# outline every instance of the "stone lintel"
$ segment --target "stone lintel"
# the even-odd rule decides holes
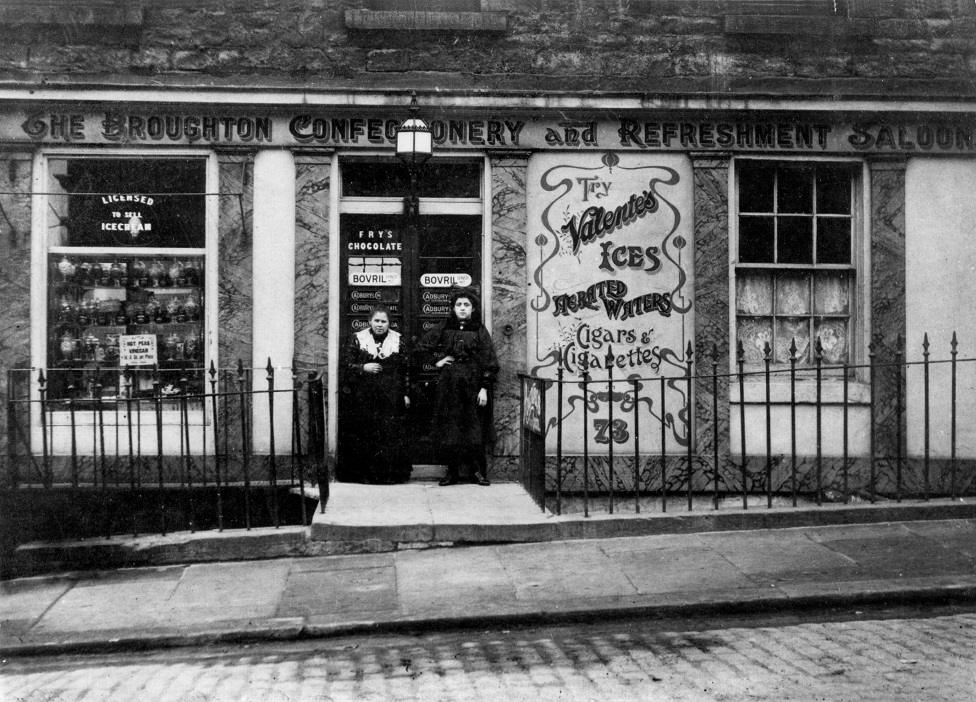
[[[433,11],[390,11],[346,10],[345,15],[345,22],[348,29],[367,31],[379,30],[422,31],[456,31],[491,33],[507,32],[507,14],[503,12],[455,12]]]

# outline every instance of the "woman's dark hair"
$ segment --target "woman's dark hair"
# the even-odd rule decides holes
[[[464,289],[458,289],[453,292],[450,303],[450,315],[448,323],[456,326],[460,321],[457,317],[454,308],[456,302],[460,299],[468,299],[472,306],[472,314],[469,322],[474,325],[481,325],[481,319],[480,301],[474,292]]]
[[[373,316],[377,313],[384,313],[389,321],[391,317],[391,313],[389,309],[386,305],[378,304],[370,307],[369,316],[369,320],[372,320]]]

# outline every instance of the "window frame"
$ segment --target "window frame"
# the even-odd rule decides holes
[[[212,150],[174,149],[142,149],[71,147],[52,147],[38,150],[34,157],[31,196],[32,218],[31,312],[31,372],[34,377],[43,369],[48,374],[49,292],[49,257],[56,254],[97,255],[108,253],[123,255],[163,255],[203,257],[203,368],[218,367],[218,342],[218,214],[219,170],[216,155]],[[51,210],[49,206],[50,161],[58,159],[74,160],[87,158],[104,159],[190,159],[202,161],[204,169],[204,246],[189,248],[157,247],[102,247],[68,246],[52,243]],[[57,428],[70,425],[71,419],[68,410],[49,410],[48,428],[52,454],[71,452],[67,445],[68,436],[58,437]],[[212,422],[211,409],[204,407],[188,407],[188,420],[191,428],[199,429]],[[172,433],[177,440],[180,427],[180,411],[164,409],[162,416],[165,434]],[[32,443],[41,446],[40,402],[32,402]],[[104,413],[104,425],[126,421],[124,410],[117,413]],[[40,389],[37,383],[31,382],[31,400],[40,400]],[[76,413],[75,421],[86,421],[81,413]],[[172,445],[171,437],[164,436],[164,445]]]
[[[738,331],[737,288],[740,270],[798,271],[811,270],[850,270],[852,275],[849,320],[848,378],[860,382],[867,382],[868,374],[865,367],[870,327],[870,307],[868,297],[870,286],[870,205],[870,172],[863,159],[854,157],[828,156],[793,157],[778,155],[749,155],[735,157],[731,160],[729,172],[729,257],[730,265],[729,288],[729,331],[730,347],[729,360],[730,372],[735,373],[739,370],[737,354]],[[777,166],[816,165],[821,164],[849,168],[852,176],[851,221],[851,264],[804,264],[739,262],[740,211],[739,206],[739,180],[744,164],[760,164]],[[761,382],[765,363],[743,363],[747,382]],[[773,375],[772,380],[789,383],[789,375],[781,372],[790,368],[790,364],[771,361],[770,370],[780,371]],[[815,364],[805,365],[797,364],[797,381],[814,378]],[[841,371],[824,371],[825,376],[840,377]],[[807,318],[816,319],[817,315],[811,313]]]

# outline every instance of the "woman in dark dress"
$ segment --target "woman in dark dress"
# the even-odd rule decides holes
[[[406,353],[401,335],[389,328],[389,310],[384,307],[375,307],[371,313],[369,327],[353,335],[346,350],[346,369],[351,392],[349,413],[344,420],[343,439],[349,443],[342,452],[346,463],[342,471],[347,481],[384,484],[405,482],[410,477],[411,467],[405,447],[404,409],[409,407],[406,379]]]
[[[448,471],[439,484],[450,485],[457,483],[462,475],[481,485],[487,485],[485,449],[491,435],[490,395],[499,367],[491,336],[481,322],[476,298],[470,293],[462,291],[452,295],[450,318],[424,337],[419,350],[439,370],[432,424],[432,436],[443,449]]]

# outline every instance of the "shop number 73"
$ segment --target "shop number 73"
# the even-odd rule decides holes
[[[593,423],[595,431],[595,441],[599,444],[609,444],[612,440],[614,443],[621,444],[628,442],[630,438],[628,423],[624,420],[620,419],[614,419],[612,423],[606,419],[595,419]]]

